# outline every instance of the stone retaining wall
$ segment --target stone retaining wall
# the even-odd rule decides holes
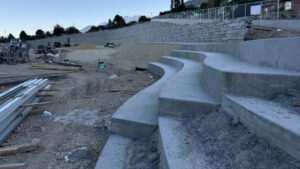
[[[241,19],[236,20],[220,21],[200,23],[196,22],[193,24],[180,24],[164,22],[161,21],[157,22],[154,21],[114,30],[98,31],[100,32],[73,35],[50,38],[40,40],[30,41],[33,45],[41,44],[45,44],[48,42],[56,42],[54,41],[66,42],[68,37],[70,37],[72,43],[81,43],[85,41],[88,41],[96,45],[101,45],[107,42],[145,42],[143,43],[152,42],[236,42],[244,40],[245,35],[247,32],[246,24],[245,20]]]

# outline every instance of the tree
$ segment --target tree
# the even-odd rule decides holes
[[[35,34],[36,35],[36,39],[42,39],[46,37],[46,36],[43,30],[39,29],[38,29]]]
[[[12,40],[10,39],[15,39],[15,37],[11,34],[9,34],[7,38],[8,41]]]
[[[113,24],[114,28],[120,28],[126,26],[126,23],[123,17],[119,15],[116,15],[113,21]]]
[[[97,26],[92,26],[89,30],[88,32],[95,32],[99,31],[100,28]]]
[[[171,11],[183,11],[185,8],[184,0],[171,0]]]
[[[139,20],[137,21],[141,23],[143,22],[147,22],[151,21],[151,19],[146,17],[147,16],[140,16]]]
[[[68,34],[76,34],[81,32],[76,28],[77,27],[72,26],[68,28],[67,27],[65,33]]]
[[[51,37],[52,35],[48,30],[45,35],[47,36],[45,37]]]
[[[1,36],[0,39],[0,43],[5,43],[9,40],[3,36]]]
[[[64,34],[65,33],[65,29],[61,26],[57,24],[54,28],[53,33],[53,35],[58,36],[60,36]]]
[[[21,31],[19,35],[19,38],[23,41],[25,41],[29,39],[29,38],[25,31]]]

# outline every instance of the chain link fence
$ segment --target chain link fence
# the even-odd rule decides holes
[[[202,10],[185,11],[176,13],[172,13],[159,16],[152,18],[155,19],[193,19],[218,20],[233,19],[240,18],[245,17],[243,18],[251,17],[255,19],[268,19],[272,20],[277,19],[300,19],[300,5],[295,4],[291,4],[291,1],[286,2],[264,1],[259,2],[249,3],[220,7],[216,8],[200,9]]]

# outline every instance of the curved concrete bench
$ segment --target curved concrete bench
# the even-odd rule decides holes
[[[158,81],[152,85],[143,90],[131,98],[119,108],[112,118],[112,133],[114,134],[131,138],[137,138],[151,136],[153,131],[157,126],[158,122],[158,111],[159,113],[158,104],[158,100],[159,92],[161,88],[168,79],[178,71],[178,69],[174,67],[161,63],[149,63],[149,71],[150,71],[159,75],[163,77]]]
[[[238,118],[242,122],[249,128],[254,131],[260,136],[264,138],[273,144],[277,146],[295,158],[300,160],[300,116],[297,112],[293,112],[285,108],[274,102],[266,100],[256,98],[242,97],[238,97],[230,95],[224,96],[222,105],[225,111],[231,115]]]
[[[296,72],[273,68],[265,67],[254,65],[244,62],[239,61],[233,57],[229,55],[216,53],[202,52],[207,57],[204,62],[204,66],[201,83],[204,89],[208,91],[210,95],[217,99],[217,100],[221,101],[224,93],[227,93],[239,95],[259,97],[268,99],[273,97],[273,95],[284,91],[289,88],[294,88],[300,85],[300,73]]]
[[[179,116],[184,117],[193,115],[197,113],[204,113],[212,111],[218,107],[218,105],[214,99],[213,99],[202,90],[200,83],[200,76],[202,72],[202,63],[193,60],[174,57],[165,56],[160,58],[164,63],[169,64],[176,66],[179,66],[180,70],[166,82],[164,86],[161,90],[159,98],[159,109],[160,115],[166,115]]]

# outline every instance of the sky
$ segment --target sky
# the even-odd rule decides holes
[[[0,36],[7,36],[11,33],[18,38],[20,33],[23,29],[28,34],[33,35],[37,29],[41,29],[45,31],[51,31],[56,24],[59,24],[64,27],[74,26],[81,29],[89,25],[98,25],[101,23],[106,22],[109,18],[113,19],[116,14],[123,16],[132,16],[137,15],[156,16],[161,11],[169,10],[170,6],[170,0],[0,0]]]

